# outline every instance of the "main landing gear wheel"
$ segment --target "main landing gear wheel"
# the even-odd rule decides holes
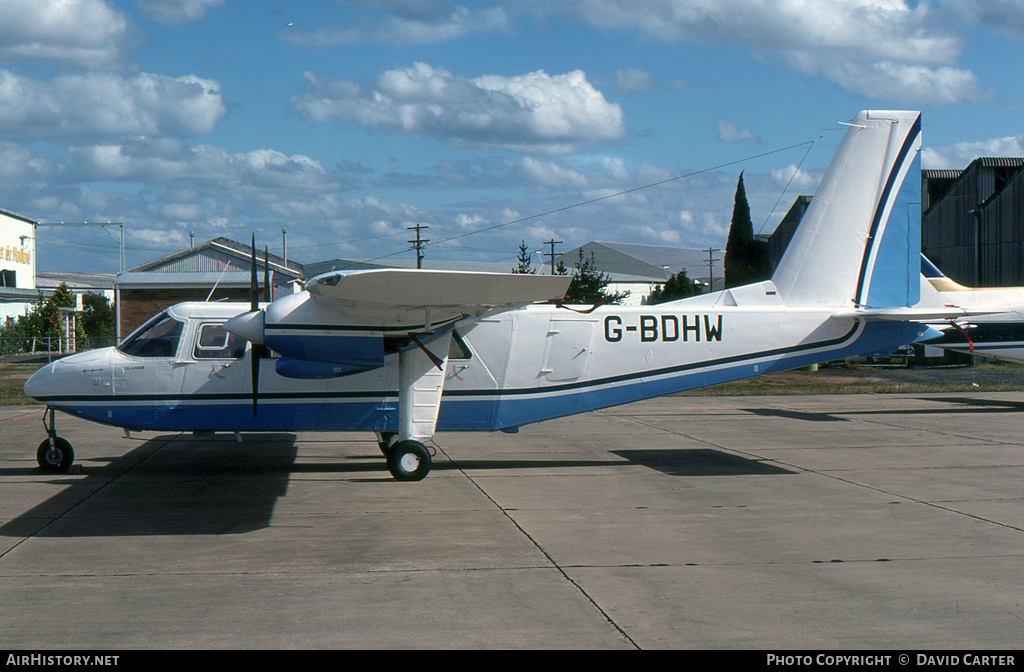
[[[405,440],[397,443],[392,446],[387,457],[387,463],[389,471],[396,480],[403,481],[420,481],[429,473],[431,466],[431,459],[428,449],[421,443],[414,440]]]
[[[37,461],[41,470],[47,473],[64,473],[68,472],[74,460],[74,452],[71,445],[67,440],[60,437],[53,437],[52,439],[48,438],[39,445],[37,452]]]

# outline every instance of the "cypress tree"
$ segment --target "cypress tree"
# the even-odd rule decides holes
[[[725,276],[725,288],[740,286],[761,280],[761,263],[759,259],[758,250],[754,244],[749,205],[747,201],[743,179],[743,173],[741,172],[736,189],[733,214],[724,258]]]

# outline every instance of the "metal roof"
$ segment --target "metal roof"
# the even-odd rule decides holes
[[[251,263],[252,247],[226,238],[220,237],[165,256],[130,269],[127,273],[144,272],[189,273],[222,272],[230,261],[235,268],[241,268],[248,272],[248,267]],[[268,257],[271,270],[295,278],[302,276],[302,265],[290,260],[285,267],[283,258],[269,253]],[[264,264],[262,251],[257,247],[256,253],[257,263],[261,272]]]
[[[975,160],[981,167],[990,168],[1002,167],[1015,168],[1024,167],[1024,158],[1014,157],[982,157]]]
[[[0,215],[4,215],[8,217],[14,218],[30,224],[34,225],[38,223],[37,221],[15,213],[6,210],[0,209]]]
[[[952,170],[949,169],[945,170],[922,170],[921,173],[923,178],[928,179],[955,179],[959,177],[963,171],[961,170]]]
[[[111,273],[71,272],[49,271],[36,271],[36,286],[40,288],[56,288],[62,283],[73,289],[93,288],[98,289],[112,289],[116,275]]]
[[[251,276],[249,271],[207,272],[163,272],[127,271],[118,275],[115,284],[121,287],[156,287],[179,286],[200,286],[211,287],[215,284],[220,287],[227,287],[236,288],[249,286]],[[279,286],[292,281],[291,276],[275,273],[273,277],[275,286]],[[257,278],[262,285],[263,278],[261,271]]]

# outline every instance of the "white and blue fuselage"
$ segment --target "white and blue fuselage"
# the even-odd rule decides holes
[[[513,431],[520,425],[914,342],[930,331],[924,325],[904,322],[869,322],[833,317],[831,311],[795,310],[774,304],[770,282],[743,288],[764,297],[763,306],[714,306],[707,297],[642,307],[607,306],[586,314],[550,305],[531,306],[454,326],[450,337],[425,342],[428,349],[447,342],[447,352],[435,353],[445,361],[443,390],[435,428],[440,431]],[[26,393],[53,408],[94,421],[131,429],[190,431],[397,431],[398,424],[399,372],[397,353],[386,353],[383,366],[354,374],[318,379],[289,378],[278,374],[271,357],[259,369],[257,411],[253,411],[249,344],[222,331],[224,322],[248,309],[248,304],[188,303],[172,306],[118,346],[71,356],[45,366],[25,386]]]

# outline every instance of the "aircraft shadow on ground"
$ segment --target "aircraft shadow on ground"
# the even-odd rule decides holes
[[[662,449],[660,450],[633,450],[613,451],[614,454],[625,459],[634,464],[638,464],[672,476],[685,476],[689,477],[706,476],[780,475],[797,473],[764,461],[748,459],[741,456],[709,449]]]
[[[278,498],[286,495],[291,474],[367,474],[362,481],[394,483],[396,487],[417,487],[392,481],[382,458],[376,451],[296,464],[297,447],[295,434],[249,435],[245,441],[159,437],[147,441],[128,453],[108,459],[92,458],[70,476],[53,476],[52,484],[68,485],[57,494],[0,527],[0,537],[108,537],[166,535],[217,535],[242,534],[269,527]],[[434,470],[564,469],[640,465],[673,476],[727,476],[794,473],[773,465],[714,450],[703,449],[613,450],[625,462],[593,459],[506,459],[457,461],[435,459]],[[5,475],[38,475],[38,468],[32,468]]]
[[[289,476],[293,473],[297,450],[294,434],[261,435],[258,441],[171,440],[167,437],[156,437],[102,465],[102,458],[90,459],[80,470],[68,476],[54,476],[52,483],[68,483],[68,488],[0,527],[0,536],[73,537],[167,535],[210,535],[243,533],[268,527],[277,499],[286,494]]]
[[[900,412],[901,415],[942,415],[965,414],[1012,413],[1024,411],[1024,402],[1011,400],[985,399],[977,399],[969,397],[943,397],[923,399],[929,401],[938,401],[952,406],[948,407],[918,409]],[[762,417],[772,417],[813,422],[842,422],[851,419],[843,416],[894,415],[892,410],[884,409],[851,410],[828,413],[766,408],[744,408],[738,410]]]

